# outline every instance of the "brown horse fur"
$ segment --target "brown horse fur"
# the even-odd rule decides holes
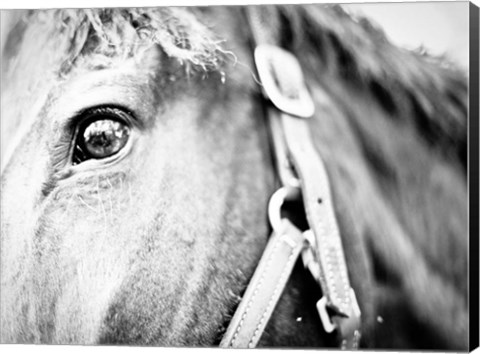
[[[326,163],[352,283],[363,313],[363,347],[466,350],[468,326],[467,285],[467,198],[466,175],[467,128],[467,86],[464,74],[442,59],[397,48],[389,43],[382,32],[364,19],[353,19],[336,6],[282,6],[256,8],[271,25],[269,35],[298,56],[317,106],[311,129],[318,151]],[[207,90],[198,98],[224,100],[224,111],[243,111],[239,102],[245,102],[252,122],[243,124],[242,142],[235,148],[240,162],[251,167],[259,200],[255,202],[239,189],[228,200],[223,232],[254,234],[262,240],[253,241],[244,235],[244,243],[216,245],[228,255],[222,260],[211,258],[205,263],[213,269],[204,283],[189,304],[182,296],[168,311],[154,300],[173,291],[168,282],[185,284],[179,268],[166,277],[160,288],[152,270],[125,282],[131,290],[116,295],[100,327],[92,325],[89,335],[58,332],[58,309],[64,280],[52,280],[47,276],[24,282],[20,303],[25,318],[23,328],[2,317],[2,341],[37,342],[98,342],[171,345],[213,345],[219,340],[256,264],[267,232],[264,211],[266,200],[274,188],[268,149],[251,56],[254,41],[243,8],[212,7],[201,9],[143,9],[42,11],[31,13],[13,29],[7,42],[2,87],[2,104],[11,106],[10,122],[2,118],[2,149],[16,129],[40,95],[83,73],[120,65],[129,58],[142,57],[153,43],[162,47],[162,62],[175,60],[179,65],[152,68],[159,61],[147,60],[145,70],[156,71],[144,79],[156,81],[154,96],[166,100],[200,86]],[[335,346],[334,338],[322,332],[314,307],[320,291],[302,269],[298,266],[260,343],[264,345],[305,346]],[[45,205],[31,216],[36,218],[27,228],[36,229],[37,257],[55,269],[59,264],[41,257],[57,252],[54,216],[42,217],[53,206],[47,202],[52,194],[62,199],[62,181],[62,145],[53,139],[48,166],[32,166],[33,171],[58,177],[44,180],[42,186],[32,188],[32,202]],[[5,208],[17,213],[32,211],[7,200],[2,195],[2,312],[7,305],[4,290],[11,280],[25,277],[27,265],[5,265],[9,228],[15,229]],[[135,267],[148,267],[148,256],[170,258],[154,239],[148,238],[152,252],[141,251]],[[88,332],[88,314],[72,313],[77,332]],[[174,232],[183,246],[194,244],[185,225]],[[253,183],[238,165],[236,179],[224,183]],[[235,270],[228,268],[240,255],[247,266]],[[215,119],[205,119],[198,129],[210,129]],[[200,195],[189,207],[206,208]],[[9,167],[2,178],[2,188],[8,188]],[[183,305],[189,307],[184,316],[174,311]],[[43,111],[55,103],[43,97]],[[200,308],[193,308],[198,296],[204,301]],[[206,107],[201,115],[210,116],[214,108]],[[263,150],[243,152],[241,145]],[[188,334],[181,331],[185,322],[192,328]],[[204,211],[184,211],[200,218]],[[180,222],[173,215],[162,224]],[[212,226],[200,221],[198,227],[212,230]],[[223,185],[222,172],[218,172],[218,189]],[[164,323],[155,322],[162,308]],[[75,188],[88,190],[88,180]],[[104,256],[116,265],[113,252]],[[46,244],[41,241],[50,232],[52,240]],[[109,277],[112,290],[119,279]],[[70,296],[85,301],[76,290]],[[78,218],[86,218],[88,211],[79,211]],[[22,260],[29,255],[15,250]],[[250,254],[237,254],[254,246]],[[253,202],[257,209],[245,212]],[[46,122],[35,122],[38,130]],[[236,133],[230,121],[229,133]],[[75,205],[80,209],[89,203]]]

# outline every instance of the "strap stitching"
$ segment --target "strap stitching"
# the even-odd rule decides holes
[[[257,294],[259,289],[263,284],[265,274],[269,268],[270,268],[272,259],[275,254],[275,253],[278,248],[279,242],[282,241],[278,238],[275,242],[272,252],[269,257],[266,266],[263,271],[259,282],[256,286],[252,296],[249,301],[247,305],[247,307],[242,315],[241,319],[233,336],[229,346],[233,347],[235,341],[243,325],[244,321],[245,318],[250,310],[251,306],[251,305]]]
[[[288,269],[289,269],[292,262],[295,261],[294,252],[295,248],[294,248],[289,245],[291,249],[287,263],[284,268],[275,288],[269,300],[267,307],[262,315],[261,319],[258,323],[254,333],[248,345],[249,349],[254,347],[253,343],[256,338],[265,319],[268,312],[270,312],[270,309],[273,303],[273,301],[280,289],[280,286],[283,282],[283,280],[288,273]]]
[[[320,228],[318,236],[328,247],[323,247],[318,250],[321,255],[320,264],[326,274],[323,276],[325,288],[331,290],[325,295],[335,303],[339,302],[340,308],[344,313],[349,306],[351,301],[348,295],[350,287],[346,268],[341,264],[345,262],[341,246],[337,248],[337,243],[341,243],[336,217],[332,205],[331,205],[328,179],[323,162],[320,157],[319,163],[320,172],[323,178],[323,188],[325,189],[324,204],[325,208],[324,212],[316,213],[314,211],[316,202],[315,201],[316,197],[314,193],[308,198],[308,204],[306,207],[306,212],[313,222],[312,228]],[[301,176],[304,183],[303,188],[310,190],[310,181],[305,179],[306,172],[303,168],[308,165],[304,164],[304,160],[297,157],[295,153],[293,154],[297,167],[302,167],[297,170]],[[332,270],[333,264],[338,264],[339,273],[339,278],[336,279]],[[302,145],[295,150],[299,154],[307,149]],[[331,238],[327,236],[326,228],[330,230],[333,235]],[[284,122],[287,120],[288,115],[282,115]],[[325,215],[325,222],[320,218]],[[337,280],[339,284],[340,288],[337,288]]]

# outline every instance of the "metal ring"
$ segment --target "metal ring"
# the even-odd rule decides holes
[[[270,223],[273,229],[277,233],[281,233],[282,225],[281,209],[283,204],[286,200],[290,200],[295,198],[300,195],[300,188],[296,186],[285,186],[278,189],[271,197],[268,206],[268,214]]]

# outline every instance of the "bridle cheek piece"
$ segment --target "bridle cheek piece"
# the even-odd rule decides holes
[[[270,131],[277,172],[282,185],[271,197],[268,208],[269,218],[273,231],[262,257],[228,328],[220,344],[220,347],[253,348],[257,345],[279,299],[297,260],[300,255],[306,268],[321,287],[323,296],[317,303],[317,310],[326,333],[337,331],[341,349],[357,349],[360,338],[360,310],[353,290],[350,285],[342,244],[333,208],[328,178],[323,162],[315,149],[309,132],[307,120],[314,115],[315,107],[312,99],[306,87],[299,62],[294,55],[278,47],[267,44],[259,44],[255,51],[255,61],[265,98],[269,103],[267,109],[267,118]],[[289,219],[282,217],[282,206],[286,200],[303,200],[304,209],[309,228],[302,233]]]

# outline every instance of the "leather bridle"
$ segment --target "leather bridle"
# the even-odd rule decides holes
[[[282,185],[270,198],[268,214],[273,231],[262,257],[230,324],[220,344],[221,347],[252,348],[256,346],[283,291],[300,254],[304,264],[321,288],[323,296],[317,303],[317,309],[325,331],[329,333],[336,330],[341,349],[358,349],[360,337],[360,312],[354,291],[350,285],[342,244],[333,207],[328,178],[323,162],[315,148],[308,127],[308,119],[314,115],[315,107],[304,81],[302,70],[295,56],[274,45],[264,29],[265,25],[255,7],[248,9],[249,19],[256,42],[255,63],[267,104],[267,119],[272,139],[272,146],[277,172]],[[283,202],[302,198],[308,229],[303,232],[281,213]]]

